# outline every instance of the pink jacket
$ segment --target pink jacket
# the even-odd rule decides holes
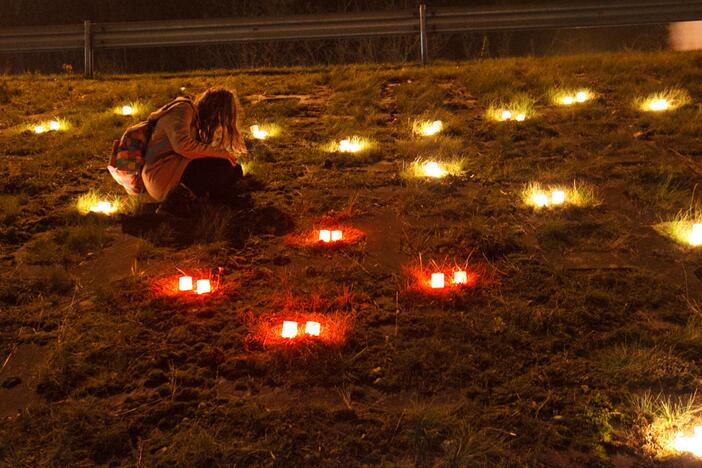
[[[234,158],[228,151],[197,141],[194,137],[193,125],[194,111],[193,105],[185,99],[179,99],[181,102],[164,111],[163,108],[151,114],[150,118],[158,118],[145,154],[145,164],[142,171],[142,179],[149,195],[155,200],[161,202],[178,184],[190,160],[209,157],[233,160]]]

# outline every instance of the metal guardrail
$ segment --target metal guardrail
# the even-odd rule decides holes
[[[702,19],[702,0],[641,0],[610,2],[581,0],[580,4],[542,5],[499,7],[463,7],[429,8],[422,4],[417,11],[397,11],[362,13],[279,17],[235,18],[133,22],[123,23],[95,23],[88,21],[81,25],[31,27],[0,30],[0,53],[70,50],[83,49],[85,57],[85,76],[92,77],[94,70],[94,51],[103,49],[216,44],[239,42],[355,38],[419,34],[421,63],[426,63],[428,56],[427,39],[429,34],[465,32],[477,32],[642,25]]]

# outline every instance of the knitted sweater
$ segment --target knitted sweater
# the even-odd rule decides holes
[[[228,151],[199,142],[195,139],[193,130],[194,108],[187,100],[179,98],[179,102],[168,109],[163,108],[151,114],[149,119],[158,118],[145,154],[145,164],[142,171],[142,179],[149,195],[156,201],[162,202],[172,190],[177,187],[188,164],[192,159],[212,157],[234,160],[233,156]]]

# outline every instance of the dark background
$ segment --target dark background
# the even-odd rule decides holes
[[[239,44],[199,47],[181,47],[134,50],[97,51],[96,56],[97,69],[103,72],[174,71],[218,67],[230,68],[349,63],[403,62],[416,60],[418,55],[418,37],[392,37],[375,39],[304,41]],[[418,8],[417,0],[339,0],[317,1],[261,0],[0,0],[0,27],[35,26],[57,24],[77,24],[86,19],[99,22],[254,16],[276,16],[338,12],[377,11]],[[667,28],[662,26],[476,34],[431,35],[429,39],[429,52],[432,59],[456,60],[489,57],[565,54],[596,51],[634,50],[659,50],[667,47]],[[76,72],[82,69],[82,52],[77,51],[61,53],[0,54],[0,71],[9,72],[31,71],[60,72],[70,65]],[[483,5],[514,5],[535,3],[516,0],[484,0],[480,1],[433,0],[425,2],[430,6]],[[552,1],[547,4],[570,2]]]

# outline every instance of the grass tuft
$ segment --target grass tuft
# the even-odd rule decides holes
[[[516,96],[507,103],[496,102],[490,105],[486,113],[486,119],[494,121],[521,121],[530,119],[536,116],[534,106],[535,102],[534,99],[527,95],[522,94]]]
[[[75,204],[77,211],[82,215],[86,215],[90,213],[96,213],[108,215],[117,214],[123,211],[126,207],[120,197],[109,195],[101,195],[97,190],[90,190],[90,191],[78,197]],[[98,204],[101,202],[106,202],[110,204],[108,210],[103,210],[101,205]]]
[[[566,106],[571,106],[585,103],[594,99],[598,96],[589,88],[551,88],[548,94],[549,100],[553,105]]]
[[[463,158],[445,159],[440,161],[422,158],[418,158],[403,168],[400,175],[404,179],[438,179],[446,177],[457,177],[463,174],[467,165],[467,161]]]
[[[678,109],[692,101],[687,90],[679,88],[669,88],[662,91],[645,96],[639,96],[634,101],[635,107],[644,112],[659,112]]]
[[[529,182],[522,191],[521,197],[524,204],[536,209],[574,206],[577,207],[591,207],[600,205],[601,201],[597,195],[594,188],[584,183],[579,183],[574,181],[572,186],[556,185],[547,185],[543,186],[537,182]],[[563,192],[564,197],[564,201],[560,202],[557,201],[557,192]]]
[[[671,239],[680,245],[690,247],[696,247],[702,245],[702,236],[693,232],[693,225],[702,224],[702,213],[695,209],[690,209],[678,212],[672,220],[659,223],[653,226],[655,230],[664,236]]]

